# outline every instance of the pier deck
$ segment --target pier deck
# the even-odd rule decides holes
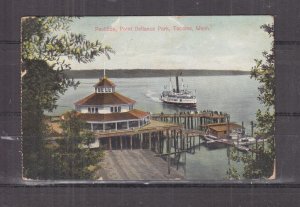
[[[150,120],[152,121],[148,124],[140,128],[136,128],[127,130],[109,131],[111,132],[105,131],[106,132],[96,131],[94,133],[97,138],[115,137],[122,136],[129,136],[142,133],[148,133],[160,131],[169,130],[174,130],[179,129],[182,127],[180,125],[171,123],[161,122],[154,120]]]
[[[168,163],[159,157],[155,156],[155,153],[149,150],[122,150],[124,151],[116,150],[110,151],[105,151],[105,157],[101,164],[101,168],[96,174],[99,179],[108,180],[167,180],[165,179],[174,180],[180,180],[184,178],[184,173],[182,170],[178,170],[171,168],[170,174],[168,174]]]
[[[222,114],[217,114],[206,112],[204,113],[183,113],[167,114],[161,113],[163,114],[153,114],[150,116],[154,119],[163,118],[172,118],[176,117],[183,118],[187,117],[200,118],[211,118],[220,119],[224,119],[226,116]]]

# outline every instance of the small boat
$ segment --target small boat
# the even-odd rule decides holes
[[[218,141],[214,140],[210,140],[205,142],[208,144],[216,143]]]
[[[173,88],[171,78],[170,81],[170,86],[169,90],[166,90],[167,87],[165,85],[165,90],[161,93],[160,100],[165,103],[171,104],[182,107],[191,108],[195,108],[197,103],[197,100],[195,94],[194,94],[186,88],[184,88],[183,81],[182,82],[182,86],[180,89],[179,84],[179,77],[180,76],[176,75],[176,88]]]
[[[250,151],[250,149],[244,146],[236,146],[238,150],[248,152]]]
[[[247,145],[251,145],[256,144],[256,142],[258,143],[264,141],[261,139],[257,139],[257,140],[253,137],[243,137],[234,142],[235,145],[243,145],[243,146]]]
[[[207,141],[217,140],[219,138],[210,134],[206,134],[205,136],[204,134],[204,139]]]

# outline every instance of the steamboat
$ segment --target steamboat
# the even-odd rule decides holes
[[[165,89],[161,94],[160,99],[163,102],[168,104],[172,104],[178,106],[188,108],[196,108],[197,101],[196,96],[196,95],[191,92],[193,91],[188,90],[187,87],[184,87],[183,82],[182,80],[182,86],[180,89],[179,84],[179,77],[180,76],[176,75],[176,88],[173,88],[172,82],[170,77],[170,85],[169,90],[165,90],[168,88],[165,85]]]

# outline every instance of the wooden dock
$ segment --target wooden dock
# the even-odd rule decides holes
[[[161,122],[175,123],[181,125],[182,125],[183,128],[188,129],[197,129],[204,130],[204,129],[207,124],[216,123],[220,123],[225,122],[228,116],[226,113],[209,111],[210,112],[203,112],[194,111],[190,112],[183,112],[171,114],[163,114],[165,113],[157,114],[152,114],[151,117],[154,120],[163,121]]]
[[[101,163],[101,168],[96,174],[97,178],[103,180],[180,180],[184,179],[184,172],[182,168],[178,170],[170,166],[170,173],[168,173],[168,163],[160,157],[156,156],[155,157],[155,153],[149,150],[122,150],[124,151],[116,150],[111,151],[105,151],[105,155],[104,159]]]
[[[193,112],[193,113],[166,114],[152,115],[150,123],[140,128],[132,128],[124,130],[100,131],[93,131],[97,142],[91,144],[89,148],[96,148],[100,147],[105,150],[109,155],[105,157],[114,156],[115,153],[134,154],[133,152],[137,150],[146,150],[151,152],[157,155],[157,158],[166,160],[167,166],[167,175],[171,175],[171,163],[176,164],[178,170],[178,165],[186,155],[186,153],[195,153],[195,149],[200,146],[201,140],[205,134],[203,128],[199,127],[204,124],[225,122],[226,115],[221,113],[206,112],[204,113]],[[59,127],[56,122],[52,122],[51,127],[56,130],[56,134],[60,134]],[[136,177],[138,180],[139,176]]]

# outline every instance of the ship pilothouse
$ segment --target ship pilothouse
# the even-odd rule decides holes
[[[168,90],[166,90],[167,87],[165,85],[165,90],[162,93],[160,97],[160,100],[165,103],[177,105],[177,106],[193,108],[196,107],[197,102],[196,95],[191,92],[193,91],[188,90],[187,87],[184,87],[183,82],[182,80],[182,85],[180,89],[179,84],[179,77],[180,76],[176,75],[176,88],[173,88],[172,82],[170,77],[170,89]]]

